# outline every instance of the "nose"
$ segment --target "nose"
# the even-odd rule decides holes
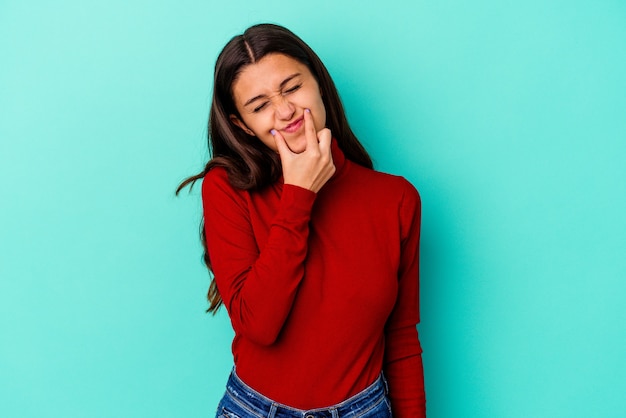
[[[274,105],[276,114],[279,119],[284,120],[290,120],[294,114],[295,110],[294,106],[284,97],[277,97]]]

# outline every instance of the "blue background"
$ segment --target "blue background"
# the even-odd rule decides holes
[[[0,1],[0,417],[211,417],[231,366],[229,321],[223,311],[215,318],[204,314],[209,277],[202,263],[197,231],[202,209],[197,189],[176,199],[173,192],[181,179],[200,170],[207,157],[205,138],[214,61],[223,44],[251,24],[267,21],[285,25],[305,39],[326,63],[342,95],[352,125],[381,170],[404,175],[420,190],[423,202],[421,323],[429,417],[617,417],[626,411],[626,56],[626,2],[616,0],[438,1],[101,1]]]

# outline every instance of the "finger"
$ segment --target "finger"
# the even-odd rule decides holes
[[[312,115],[310,109],[305,109],[304,114],[304,125],[305,135],[307,142],[307,148],[314,146],[318,146],[318,139],[316,130]]]
[[[332,139],[332,134],[330,130],[331,129],[325,128],[318,132],[317,135],[320,149],[325,150],[330,150]]]
[[[273,129],[270,131],[274,138],[279,155],[281,156],[281,160],[285,157],[292,153],[285,140],[281,133],[275,129]]]

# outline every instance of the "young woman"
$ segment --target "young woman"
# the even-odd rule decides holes
[[[300,38],[281,26],[264,24],[251,27],[227,43],[217,60],[209,122],[209,145],[213,156],[202,172],[184,181],[179,189],[202,178],[204,217],[202,232],[206,263],[214,276],[209,292],[210,312],[225,304],[235,332],[232,348],[235,366],[228,381],[226,392],[217,409],[217,417],[358,417],[394,417],[413,418],[426,416],[421,353],[416,326],[419,321],[418,294],[420,199],[414,187],[403,178],[374,171],[369,156],[350,129],[334,83],[320,59]]]

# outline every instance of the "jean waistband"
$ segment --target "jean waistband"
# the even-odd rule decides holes
[[[378,377],[375,382],[357,394],[338,404],[322,408],[307,410],[303,410],[287,406],[274,401],[257,392],[241,380],[233,369],[227,383],[227,393],[251,412],[261,417],[276,418],[292,418],[296,417],[307,418],[339,418],[351,414],[358,416],[360,412],[364,412],[379,402],[388,392],[388,386],[383,374]]]

